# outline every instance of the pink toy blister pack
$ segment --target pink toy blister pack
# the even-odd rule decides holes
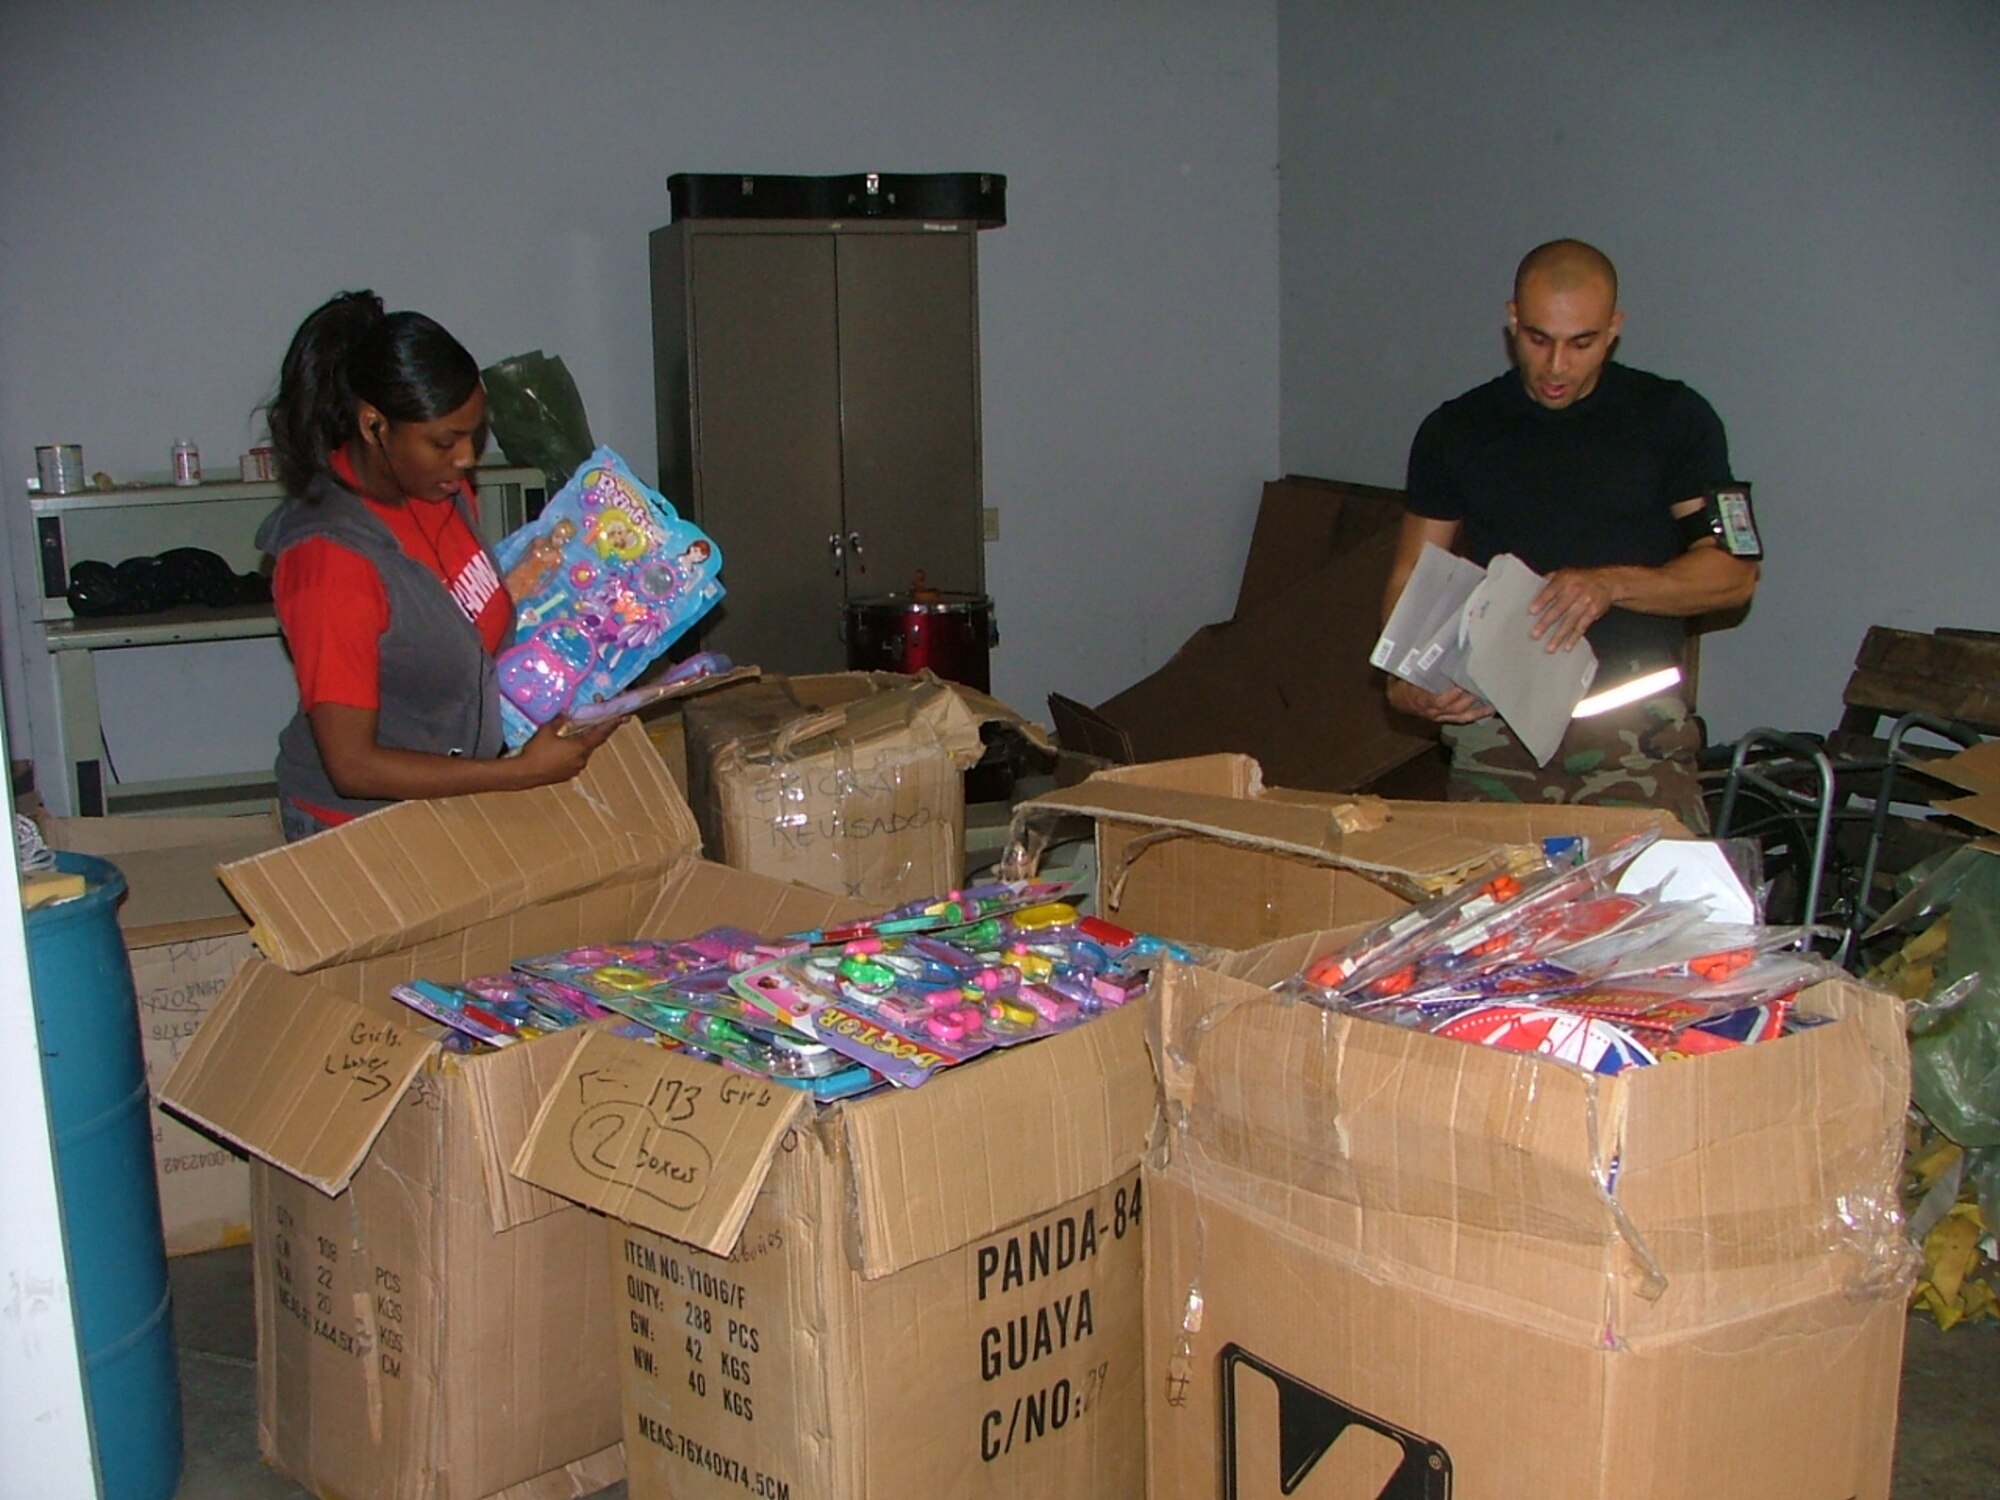
[[[494,549],[516,612],[514,639],[496,659],[506,740],[515,747],[575,705],[612,697],[623,690],[722,598],[720,550],[701,530],[681,519],[664,497],[640,481],[614,450],[599,447],[553,497],[538,518],[505,539]]]

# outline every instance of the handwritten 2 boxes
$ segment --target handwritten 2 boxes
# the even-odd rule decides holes
[[[1140,1495],[1145,1464],[1140,1371],[1143,1192],[1137,1169],[1156,1109],[1143,1007],[1134,1005],[1078,1029],[947,1072],[923,1086],[818,1109],[799,1095],[601,1035],[575,1049],[515,1167],[525,1176],[612,1215],[611,1264],[625,1393],[628,1482],[635,1500],[719,1500],[744,1494],[816,1500],[935,1495],[971,1500]]]

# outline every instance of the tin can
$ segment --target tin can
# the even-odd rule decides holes
[[[36,452],[38,482],[41,493],[60,495],[79,492],[83,487],[83,467],[81,446],[76,444],[38,445]]]
[[[196,444],[189,440],[177,440],[173,446],[172,453],[173,484],[177,486],[195,486],[201,483],[201,470],[199,454]]]

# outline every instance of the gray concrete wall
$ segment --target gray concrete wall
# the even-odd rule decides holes
[[[2000,235],[2000,8],[1982,0],[1770,6],[1711,0],[1674,6],[1449,0],[1338,6],[1281,0],[1283,455],[1288,469],[1400,484],[1410,436],[1429,407],[1503,368],[1500,332],[1513,264],[1532,244],[1567,233],[1601,244],[1619,264],[1629,317],[1619,357],[1696,385],[1724,415],[1739,476],[1753,480],[1770,557],[1751,619],[1704,646],[1701,706],[1722,737],[1759,725],[1826,730],[1867,625],[2000,627],[1995,486],[2000,480],[2000,280],[1993,252]]]

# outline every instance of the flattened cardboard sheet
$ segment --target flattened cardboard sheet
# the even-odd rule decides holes
[[[437,1048],[431,1037],[318,988],[301,997],[299,984],[267,961],[253,958],[245,964],[159,1091],[161,1101],[189,1120],[332,1195],[344,1190],[410,1083]]]
[[[1081,715],[1070,700],[1052,697],[1049,706],[1065,749],[1126,762],[1159,760],[1227,750],[1254,753],[1282,783],[1337,791],[1363,787],[1436,748],[1435,728],[1392,712],[1367,654],[1381,623],[1378,606],[1395,554],[1401,495],[1391,490],[1290,476],[1265,485],[1233,619],[1201,628],[1158,670]]]
[[[384,954],[541,900],[587,890],[614,877],[667,867],[699,846],[691,815],[641,727],[628,723],[594,754],[584,772],[571,782],[524,791],[401,803],[319,835],[222,868],[222,880],[252,921],[259,950],[291,972],[302,973],[343,960]]]
[[[515,1174],[573,1201],[719,1254],[732,1250],[775,1153],[810,1105],[804,1093],[641,1044],[594,1032],[577,1047],[547,1097],[513,1166]]]

